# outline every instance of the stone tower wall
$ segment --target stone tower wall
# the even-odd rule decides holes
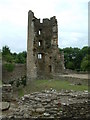
[[[28,14],[28,36],[27,49],[27,77],[28,79],[32,78],[36,78],[37,75],[36,70],[35,60],[33,55],[34,53],[33,49],[34,49],[33,43],[34,39],[34,26],[33,19],[34,15],[32,11],[29,11]]]
[[[40,20],[35,17],[33,12],[31,11],[29,11],[28,16],[28,37],[27,54],[27,77],[30,78],[35,78],[45,76],[51,76],[56,73],[59,72],[61,72],[63,68],[62,57],[60,54],[58,47],[58,26],[56,17],[54,16],[49,19],[43,19],[43,21],[41,24]]]

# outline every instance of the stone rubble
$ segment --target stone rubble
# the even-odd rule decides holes
[[[2,101],[5,102],[5,101],[10,102],[13,98],[12,94],[13,96],[13,90],[11,84],[3,84],[2,87]]]
[[[86,118],[90,117],[88,98],[88,92],[78,92],[70,90],[63,90],[59,92],[52,90],[46,90],[41,92],[36,92],[26,95],[25,95],[20,99],[17,101],[17,105],[14,105],[14,103],[11,103],[10,106],[9,111],[8,109],[7,114],[5,110],[5,114],[3,111],[3,118],[7,116],[9,118],[13,118],[11,117],[18,118],[68,118],[66,117],[73,118]]]
[[[0,102],[0,108],[2,111],[7,110],[9,109],[10,105],[8,102]]]

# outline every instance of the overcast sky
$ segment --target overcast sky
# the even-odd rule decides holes
[[[0,0],[0,49],[1,47],[1,46],[8,45],[10,48],[12,52],[21,52],[27,50],[27,25],[28,15],[28,11],[31,10],[33,11],[35,16],[42,19],[45,18],[49,18],[55,15],[58,21],[58,31],[59,36],[58,39],[59,47],[61,48],[70,47],[77,47],[81,48],[84,46],[88,45],[88,1],[90,0]]]

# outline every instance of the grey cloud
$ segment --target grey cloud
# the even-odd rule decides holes
[[[59,47],[65,47],[70,46],[75,47],[73,46],[81,47],[85,45],[88,45],[87,40],[88,42],[88,25],[87,21],[88,17],[88,11],[87,4],[88,0],[49,0],[49,3],[48,0],[41,2],[41,0],[36,1],[34,0],[31,3],[30,0],[7,0],[8,1],[4,0],[1,2],[0,0],[1,5],[0,6],[0,15],[3,11],[3,13],[1,16],[3,17],[1,21],[0,19],[0,48],[4,45],[8,45],[13,52],[17,52],[22,51],[27,49],[27,18],[28,13],[27,13],[29,9],[32,9],[35,14],[35,16],[40,18],[56,16],[58,21],[59,40]],[[42,3],[37,5],[37,3]],[[46,6],[47,4],[47,9],[46,10]],[[47,3],[47,1],[48,2],[48,6]],[[36,2],[36,4],[34,3]],[[89,27],[90,29],[90,26]],[[90,35],[90,32],[89,33]]]

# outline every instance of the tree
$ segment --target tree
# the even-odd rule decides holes
[[[10,50],[8,46],[4,46],[2,49],[2,55],[4,56],[8,54],[11,54]]]
[[[81,62],[84,66],[85,63],[85,66],[87,62],[84,61],[86,60],[83,60],[85,56],[89,54],[90,54],[90,47],[86,46],[81,49],[77,48],[78,47],[75,48],[69,47],[61,49],[58,49],[61,51],[59,52],[64,51],[64,55],[65,65],[66,69],[67,69],[80,70],[78,71],[83,70],[81,66]],[[83,64],[82,62],[83,61]]]
[[[8,46],[4,46],[2,49],[2,59],[7,62],[11,62],[9,63],[13,62],[13,57]]]
[[[67,68],[70,69],[74,70],[74,66],[73,62],[69,61],[66,65]]]
[[[10,63],[22,63],[22,64],[26,63],[27,52],[25,51],[22,52],[17,54],[18,53],[11,53],[11,52],[8,46],[4,46],[2,49],[3,62],[4,61]]]
[[[81,63],[81,70],[86,71],[90,71],[90,55],[86,55],[83,59]]]
[[[77,65],[75,61],[78,60],[78,64],[80,64],[80,62],[77,58],[77,56],[80,50],[79,48],[75,48],[69,47],[71,48],[68,47],[63,49],[64,53],[65,62],[65,66],[67,69],[71,69],[67,67],[70,66],[68,65],[72,63],[73,64],[73,69],[76,69],[77,67]],[[69,63],[70,61],[71,63]]]
[[[4,60],[7,62],[12,63],[13,61],[13,56],[10,54],[8,54],[4,56]]]
[[[18,54],[17,53],[16,61],[14,62],[19,63],[23,63],[21,64],[26,63],[26,59],[27,55],[26,51],[24,51],[22,52]]]
[[[88,55],[90,52],[90,47],[86,46],[82,48],[81,51],[83,53],[83,57],[85,57],[87,53]]]

